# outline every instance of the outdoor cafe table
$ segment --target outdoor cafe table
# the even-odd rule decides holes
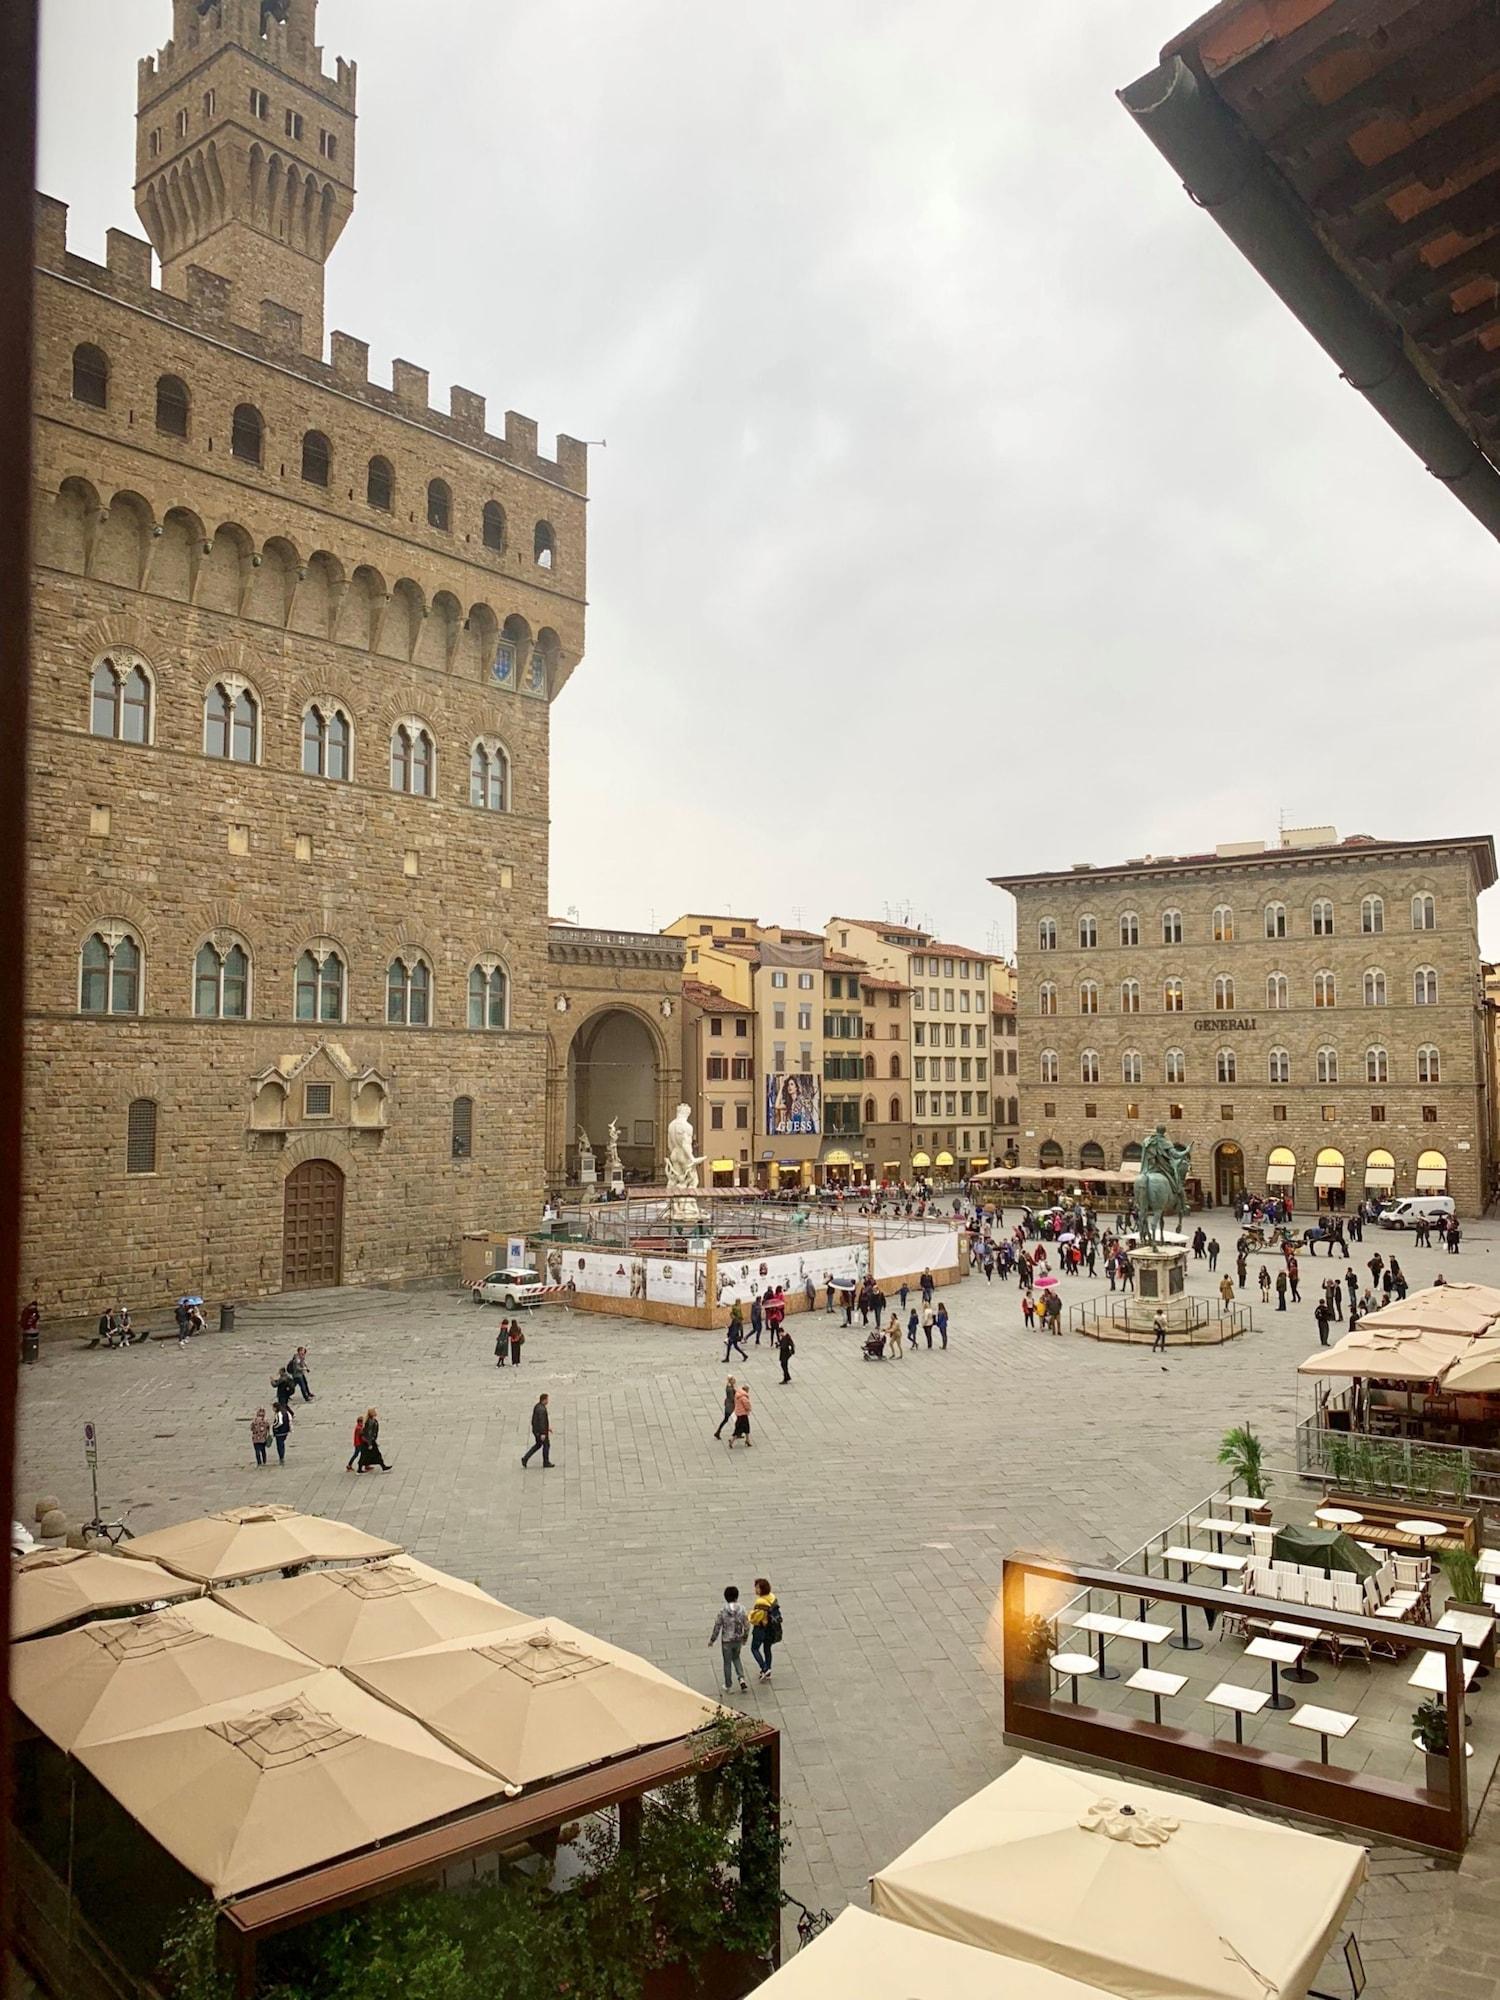
[[[1146,1692],[1152,1695],[1154,1706],[1154,1720],[1158,1726],[1162,1723],[1161,1702],[1163,1695],[1172,1696],[1178,1694],[1187,1683],[1186,1676],[1143,1667],[1135,1672],[1126,1683],[1127,1687]]]
[[[1500,1549],[1486,1549],[1481,1551],[1476,1560],[1476,1568],[1480,1574],[1490,1577],[1500,1577]]]
[[[1072,1701],[1076,1705],[1078,1701],[1078,1681],[1080,1676],[1093,1674],[1096,1670],[1096,1664],[1092,1655],[1087,1653],[1078,1654],[1065,1652],[1052,1656],[1049,1663],[1055,1672],[1070,1679],[1072,1686]]]
[[[1329,1764],[1328,1741],[1330,1736],[1345,1737],[1355,1726],[1359,1717],[1346,1712],[1305,1704],[1290,1718],[1290,1725],[1319,1732],[1321,1744],[1321,1763]]]
[[[1408,1677],[1408,1684],[1435,1695],[1441,1701],[1445,1698],[1447,1689],[1447,1654],[1429,1650],[1424,1653],[1417,1667]],[[1466,1690],[1473,1680],[1478,1663],[1464,1656],[1461,1661],[1463,1684]]]
[[[1097,1674],[1102,1681],[1120,1678],[1119,1670],[1107,1664],[1105,1658],[1105,1641],[1107,1636],[1118,1636],[1129,1622],[1111,1614],[1090,1612],[1071,1620],[1074,1628],[1097,1636]]]
[[[1196,1524],[1199,1530],[1213,1534],[1215,1538],[1215,1547],[1221,1554],[1223,1550],[1223,1539],[1226,1534],[1243,1538],[1253,1534],[1253,1530],[1244,1522],[1214,1517],[1205,1517]]]
[[[1301,1645],[1304,1651],[1309,1648],[1323,1636],[1318,1628],[1292,1622],[1272,1620],[1269,1627],[1272,1634]],[[1286,1669],[1284,1677],[1288,1680],[1302,1684],[1313,1684],[1320,1677],[1303,1663]]]
[[[1262,1511],[1267,1504],[1264,1498],[1245,1495],[1220,1495],[1215,1502],[1220,1506],[1248,1513]]]
[[[1447,1531],[1444,1523],[1425,1518],[1415,1518],[1400,1520],[1395,1524],[1398,1531],[1417,1538],[1419,1542],[1419,1553],[1425,1557],[1427,1553],[1427,1541],[1429,1537],[1444,1535]]]
[[[1268,1705],[1272,1710],[1283,1711],[1293,1709],[1295,1702],[1279,1690],[1279,1672],[1282,1667],[1293,1668],[1297,1666],[1305,1650],[1305,1642],[1257,1637],[1246,1646],[1246,1656],[1268,1660],[1271,1666],[1272,1686]]]
[[[1321,1506],[1314,1510],[1314,1518],[1323,1525],[1339,1528],[1352,1527],[1362,1524],[1364,1517],[1359,1511],[1334,1505],[1336,1506]]]
[[[1229,1683],[1219,1683],[1204,1698],[1207,1705],[1230,1709],[1234,1712],[1236,1744],[1243,1744],[1243,1717],[1246,1713],[1257,1714],[1268,1705],[1269,1697],[1265,1689],[1251,1689]]]
[[[1182,1568],[1182,1583],[1188,1584],[1191,1568],[1196,1565],[1219,1569],[1226,1573],[1243,1571],[1247,1564],[1247,1558],[1173,1545],[1161,1551],[1161,1560],[1179,1563]],[[1180,1631],[1169,1639],[1168,1644],[1178,1650],[1201,1650],[1202,1642],[1190,1637],[1188,1630],[1188,1606],[1184,1603],[1179,1606],[1181,1622]]]
[[[1495,1634],[1495,1618],[1490,1612],[1475,1610],[1448,1610],[1436,1621],[1436,1629],[1457,1632],[1461,1637],[1466,1654],[1474,1654],[1482,1677],[1494,1664]]]
[[[1143,1669],[1149,1667],[1149,1646],[1169,1638],[1172,1627],[1141,1620],[1121,1620],[1116,1636],[1123,1639],[1139,1641],[1141,1648]]]

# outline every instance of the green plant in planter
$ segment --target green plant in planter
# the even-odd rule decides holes
[[[1351,1457],[1351,1447],[1348,1439],[1344,1434],[1336,1432],[1324,1432],[1323,1437],[1324,1447],[1322,1456],[1325,1469],[1336,1486],[1344,1486],[1348,1482]]]
[[[1467,1449],[1457,1452],[1450,1462],[1453,1493],[1457,1504],[1464,1505],[1467,1501],[1472,1487],[1472,1462]]]
[[[1474,1556],[1466,1549],[1444,1549],[1439,1552],[1438,1561],[1447,1582],[1450,1595],[1460,1603],[1466,1605],[1484,1605],[1482,1585]]]
[[[1051,1621],[1039,1614],[1032,1614],[1024,1619],[1021,1630],[1026,1661],[1034,1664],[1047,1662],[1058,1650],[1055,1630]]]
[[[1429,1698],[1421,1703],[1412,1716],[1413,1740],[1430,1756],[1447,1756],[1449,1747],[1447,1711],[1443,1703],[1435,1698]]]
[[[1242,1481],[1250,1498],[1264,1499],[1266,1492],[1262,1442],[1248,1425],[1235,1426],[1224,1434],[1218,1454],[1218,1462],[1231,1468],[1233,1475]]]

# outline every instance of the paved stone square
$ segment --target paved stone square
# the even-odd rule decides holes
[[[1298,1361],[1315,1345],[1312,1284],[1284,1315],[1255,1306],[1255,1330],[1228,1345],[1167,1353],[1025,1331],[1015,1287],[974,1277],[950,1290],[951,1347],[871,1364],[839,1315],[796,1316],[793,1384],[783,1387],[769,1347],[750,1348],[755,1444],[749,1452],[714,1442],[725,1373],[722,1338],[547,1307],[529,1320],[523,1367],[498,1371],[491,1352],[498,1315],[455,1291],[311,1293],[241,1308],[235,1334],[109,1353],[53,1339],[23,1377],[22,1496],[55,1489],[75,1517],[89,1512],[81,1424],[99,1424],[104,1509],[124,1509],[137,1532],[260,1494],[359,1522],[527,1610],[555,1613],[641,1652],[708,1691],[717,1677],[707,1637],[723,1584],[769,1573],[785,1604],[786,1635],[772,1682],[741,1699],[781,1725],[791,1838],[785,1886],[816,1906],[863,1898],[866,1875],[1005,1766],[995,1616],[1001,1557],[1015,1547],[1114,1562],[1219,1483],[1217,1440],[1229,1424],[1248,1420],[1265,1436],[1278,1490],[1289,1491]],[[1359,1924],[1375,1999],[1477,2000],[1500,1991],[1500,1842],[1493,1804],[1461,1871],[1394,1849],[1377,1850]],[[246,1423],[297,1342],[309,1345],[315,1402],[299,1403],[286,1468],[255,1469]],[[1500,1225],[1472,1224],[1457,1259],[1398,1245],[1413,1283],[1445,1275],[1500,1283]],[[374,1402],[391,1473],[347,1474],[352,1417]],[[554,1413],[556,1468],[520,1467],[532,1401],[545,1387]],[[1062,1287],[1069,1302],[1106,1289],[1085,1279]],[[1219,1274],[1190,1265],[1192,1288],[1209,1293]],[[1326,1275],[1322,1258],[1302,1260],[1303,1278]]]

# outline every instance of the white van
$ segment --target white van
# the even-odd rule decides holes
[[[1399,1230],[1414,1229],[1424,1220],[1432,1226],[1444,1222],[1455,1215],[1455,1201],[1450,1195],[1419,1195],[1389,1202],[1381,1210],[1377,1218],[1380,1226]]]

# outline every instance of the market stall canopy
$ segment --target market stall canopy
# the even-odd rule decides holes
[[[277,1505],[230,1507],[197,1519],[139,1537],[121,1546],[121,1554],[133,1560],[150,1560],[175,1573],[208,1584],[226,1583],[308,1563],[348,1563],[402,1553],[400,1545],[374,1537],[348,1524]]]
[[[1287,1524],[1276,1531],[1273,1543],[1273,1560],[1346,1573],[1360,1579],[1374,1574],[1380,1567],[1379,1562],[1341,1530]]]
[[[1118,1184],[1134,1181],[1139,1170],[1127,1171],[1088,1167],[1070,1168],[994,1167],[970,1176],[973,1181],[1049,1181],[1094,1182]]]
[[[1263,2000],[1304,1995],[1366,1874],[1365,1849],[1287,1828],[1186,1796],[1022,1757],[1006,1774],[950,1813],[870,1882],[875,1912],[992,1952],[1004,1953],[1131,2000]],[[997,1964],[995,1991],[1006,1993],[1004,1960]]]
[[[1424,1333],[1414,1329],[1391,1329],[1367,1332],[1368,1320],[1330,1348],[1319,1348],[1299,1366],[1299,1374],[1410,1382],[1437,1382],[1478,1343],[1441,1333]]]
[[[11,1694],[18,1708],[62,1749],[132,1733],[223,1701],[245,1698],[316,1674],[319,1665],[279,1638],[205,1598],[137,1617],[97,1620],[64,1633],[36,1638],[15,1647],[11,1656]]]
[[[493,1632],[509,1623],[533,1623],[533,1614],[512,1610],[481,1590],[403,1554],[354,1568],[310,1570],[293,1577],[239,1585],[224,1593],[222,1601],[229,1610],[275,1634],[321,1664],[335,1666],[397,1656],[446,1640]]]
[[[1376,1331],[1408,1329],[1473,1337],[1487,1333],[1500,1315],[1500,1292],[1484,1286],[1442,1285],[1410,1292],[1407,1298],[1382,1307],[1366,1316],[1360,1323],[1361,1328]]]
[[[499,1775],[509,1785],[521,1787],[688,1735],[712,1722],[720,1712],[716,1704],[637,1657],[551,1618],[498,1629],[481,1637],[453,1640],[396,1658],[365,1662],[348,1670],[360,1684],[420,1721],[457,1750]]]
[[[323,1670],[295,1685],[210,1708],[111,1740],[80,1745],[76,1756],[125,1810],[217,1898],[233,1896],[286,1878],[498,1797],[497,1780],[448,1748],[414,1721],[370,1696],[337,1670]]]
[[[40,1549],[12,1566],[11,1637],[18,1641],[89,1616],[200,1596],[202,1584],[173,1575],[152,1561],[128,1561],[117,1555],[70,1549]]]
[[[755,2000],[939,2000],[1061,2000],[1102,2000],[1098,1989],[1039,1966],[1007,1958],[849,1906],[823,1934],[788,1960],[778,1972],[755,1989]]]

